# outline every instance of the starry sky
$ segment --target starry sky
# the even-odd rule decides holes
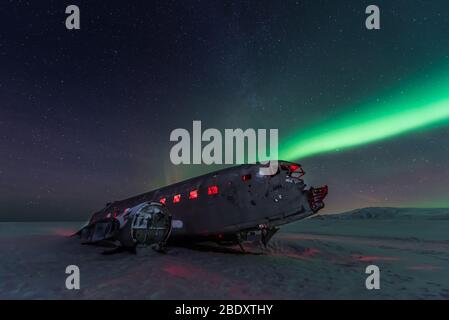
[[[330,213],[368,206],[449,207],[449,104],[444,103],[449,96],[449,2],[445,0],[351,1],[347,0],[245,1],[188,0],[184,1],[59,1],[14,1],[2,1],[0,8],[0,220],[83,220],[107,202],[124,198],[220,168],[216,165],[173,165],[170,161],[170,132],[177,128],[191,129],[193,120],[201,120],[204,128],[278,128],[281,155],[304,166],[307,184],[319,186],[328,183],[330,191],[324,212]],[[365,28],[365,8],[371,4],[379,5],[381,12],[381,30],[369,31]],[[81,11],[81,30],[66,30],[65,25],[65,6],[77,4]],[[419,121],[433,118],[422,125]]]

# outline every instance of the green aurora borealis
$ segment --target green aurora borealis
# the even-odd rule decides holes
[[[432,128],[442,123],[449,122],[449,76],[436,75],[429,80],[416,79],[410,82],[402,88],[396,89],[360,106],[355,106],[351,109],[357,111],[323,123],[311,128],[301,129],[295,134],[281,141],[279,150],[280,158],[293,161],[319,154],[338,151],[344,149],[366,144],[396,136],[419,129]]]

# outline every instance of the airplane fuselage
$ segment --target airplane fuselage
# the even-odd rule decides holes
[[[304,173],[299,165],[287,162],[280,162],[279,170],[274,175],[263,175],[259,173],[261,165],[257,164],[239,166],[225,169],[187,180],[124,200],[113,202],[92,216],[89,225],[110,219],[115,219],[131,208],[145,202],[156,202],[164,204],[172,216],[172,228],[169,240],[175,241],[181,239],[213,240],[222,243],[238,241],[249,232],[272,228],[311,216],[325,205],[321,202],[327,193],[327,187],[316,189],[307,189],[305,183],[301,178]],[[318,198],[316,190],[320,191]]]

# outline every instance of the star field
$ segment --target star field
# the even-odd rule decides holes
[[[177,128],[191,128],[193,120],[201,120],[206,128],[278,128],[281,150],[291,137],[316,137],[311,133],[333,127],[335,119],[346,117],[357,122],[367,103],[389,98],[411,83],[419,88],[421,81],[431,81],[435,73],[447,74],[449,69],[449,4],[446,0],[426,1],[375,1],[381,10],[381,31],[368,31],[365,27],[365,9],[372,1],[326,1],[322,0],[274,1],[74,1],[81,9],[81,30],[66,30],[65,25],[65,2],[44,0],[40,1],[4,1],[0,9],[0,220],[83,219],[109,201],[123,198],[219,168],[219,166],[175,166],[170,163],[170,132]],[[306,182],[311,185],[329,184],[330,189],[326,211],[330,212],[368,206],[449,206],[449,127],[444,123],[346,149],[334,149],[297,159],[307,173]],[[407,105],[391,105],[392,113],[398,108],[407,109]]]

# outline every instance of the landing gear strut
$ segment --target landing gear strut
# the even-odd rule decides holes
[[[273,236],[279,229],[280,228],[272,227],[266,227],[261,229],[261,241],[266,249],[269,242]]]

